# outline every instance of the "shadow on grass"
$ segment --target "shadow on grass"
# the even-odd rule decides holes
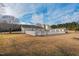
[[[79,38],[75,37],[72,39],[79,40]]]

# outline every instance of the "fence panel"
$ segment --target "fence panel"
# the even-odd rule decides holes
[[[51,29],[53,30],[44,31],[46,30],[40,31],[42,30],[31,31],[27,31],[24,33],[35,36],[38,35],[38,36],[43,35],[50,35],[57,34],[61,34],[65,33],[65,31],[61,29]]]

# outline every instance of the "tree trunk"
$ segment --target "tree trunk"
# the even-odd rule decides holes
[[[12,29],[10,27],[9,29],[9,33],[11,34],[12,33]]]

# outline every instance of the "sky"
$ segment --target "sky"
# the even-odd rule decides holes
[[[43,24],[50,24],[48,25],[57,24],[64,23],[76,21],[77,23],[79,20],[79,4],[75,3],[71,4],[73,3],[68,4],[70,3],[36,3],[38,4],[30,3],[4,3],[5,7],[5,13],[3,14],[10,15],[14,16],[20,19],[20,23],[23,24],[34,24],[38,23]]]

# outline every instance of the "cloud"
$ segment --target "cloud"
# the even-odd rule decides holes
[[[58,18],[57,19],[55,22],[55,23],[63,23],[72,22],[76,21],[75,22],[79,21],[79,12],[72,12],[74,13],[64,15]],[[58,21],[59,21],[60,22],[58,22]]]
[[[68,4],[60,3],[56,4],[52,3],[54,4],[51,3],[45,4],[44,3],[40,4],[42,3],[36,4],[31,3],[33,4],[28,3],[30,4],[22,3],[14,3],[16,4],[12,3],[8,4],[6,2],[5,6],[6,4],[6,8],[5,8],[7,13],[6,14],[14,15],[15,16],[21,19],[22,24],[23,22],[26,23],[26,24],[31,22],[32,23],[39,23],[44,24],[42,23],[51,24],[66,23],[67,22],[78,21],[79,19],[79,4]]]
[[[69,4],[67,5],[62,7],[58,7],[58,5],[55,9],[55,10],[50,9],[47,14],[48,16],[48,21],[47,19],[48,22],[46,23],[51,24],[65,23],[67,22],[78,21],[79,19],[79,13],[78,4]]]
[[[2,3],[0,3],[0,14],[4,14],[5,12],[5,8],[4,10],[5,5]]]
[[[43,24],[43,15],[41,14],[42,15],[34,14],[32,16],[32,21],[31,22],[36,24],[37,23]]]

